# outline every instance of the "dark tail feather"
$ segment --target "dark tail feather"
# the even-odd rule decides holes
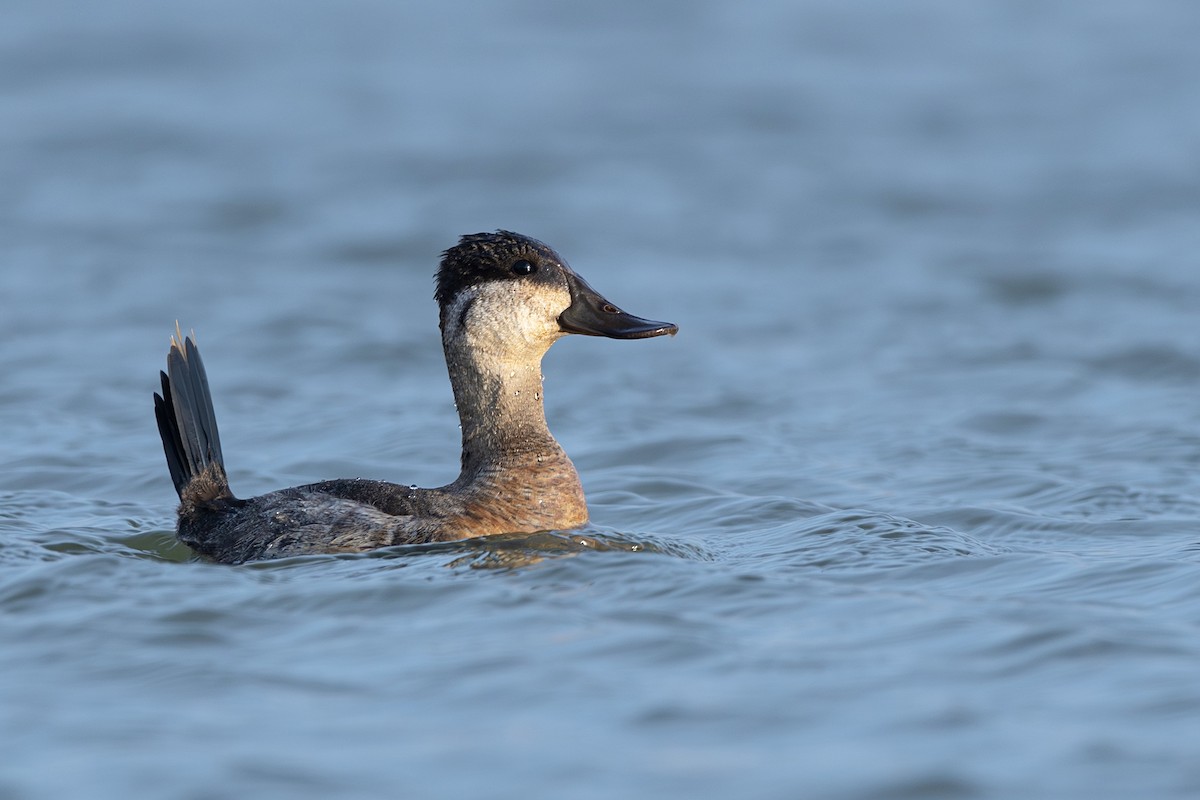
[[[155,394],[155,412],[167,462],[175,488],[183,499],[185,489],[199,477],[205,480],[193,487],[193,501],[211,500],[220,497],[231,497],[225,473],[218,431],[206,373],[193,336],[184,338],[177,324],[177,337],[172,338],[167,360],[167,371],[161,373],[162,395]]]

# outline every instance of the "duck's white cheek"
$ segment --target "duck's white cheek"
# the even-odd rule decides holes
[[[560,336],[558,316],[569,304],[569,294],[519,281],[507,281],[482,285],[473,289],[472,303],[463,298],[456,298],[450,310],[455,313],[454,322],[461,321],[462,332],[473,337],[508,340],[510,346],[518,341],[546,346]]]
[[[570,295],[565,291],[536,291],[527,307],[527,319],[523,321],[532,337],[549,344],[565,335],[558,321],[559,317],[570,305]]]

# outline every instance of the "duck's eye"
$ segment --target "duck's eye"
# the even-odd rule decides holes
[[[522,259],[513,263],[511,268],[513,273],[519,275],[528,275],[535,272],[536,268],[530,261]]]

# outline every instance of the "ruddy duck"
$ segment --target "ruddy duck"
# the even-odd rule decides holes
[[[638,340],[677,332],[677,325],[638,318],[617,308],[589,286],[556,252],[540,241],[507,231],[466,235],[443,254],[436,280],[442,341],[462,430],[461,474],[452,484],[430,490],[367,479],[337,479],[286,489],[247,499],[235,498],[228,484],[206,373],[193,337],[172,337],[166,372],[161,373],[162,395],[155,394],[155,412],[170,473],[181,502],[178,512],[178,538],[196,551],[217,561],[233,563],[306,554],[362,551],[394,545],[454,540],[494,534],[570,529],[587,523],[588,513],[578,473],[546,425],[542,397],[541,359],[553,343],[570,333]]]

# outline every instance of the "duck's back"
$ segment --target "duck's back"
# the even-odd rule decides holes
[[[180,510],[179,537],[189,547],[215,560],[231,563],[317,553],[357,552],[396,544],[431,540],[428,533],[416,529],[429,526],[417,523],[413,501],[406,501],[407,488],[385,482],[346,480],[285,489],[245,500],[231,498],[189,503],[185,500]],[[355,497],[341,495],[338,488],[355,488],[364,496],[377,498],[385,503],[385,510]]]

